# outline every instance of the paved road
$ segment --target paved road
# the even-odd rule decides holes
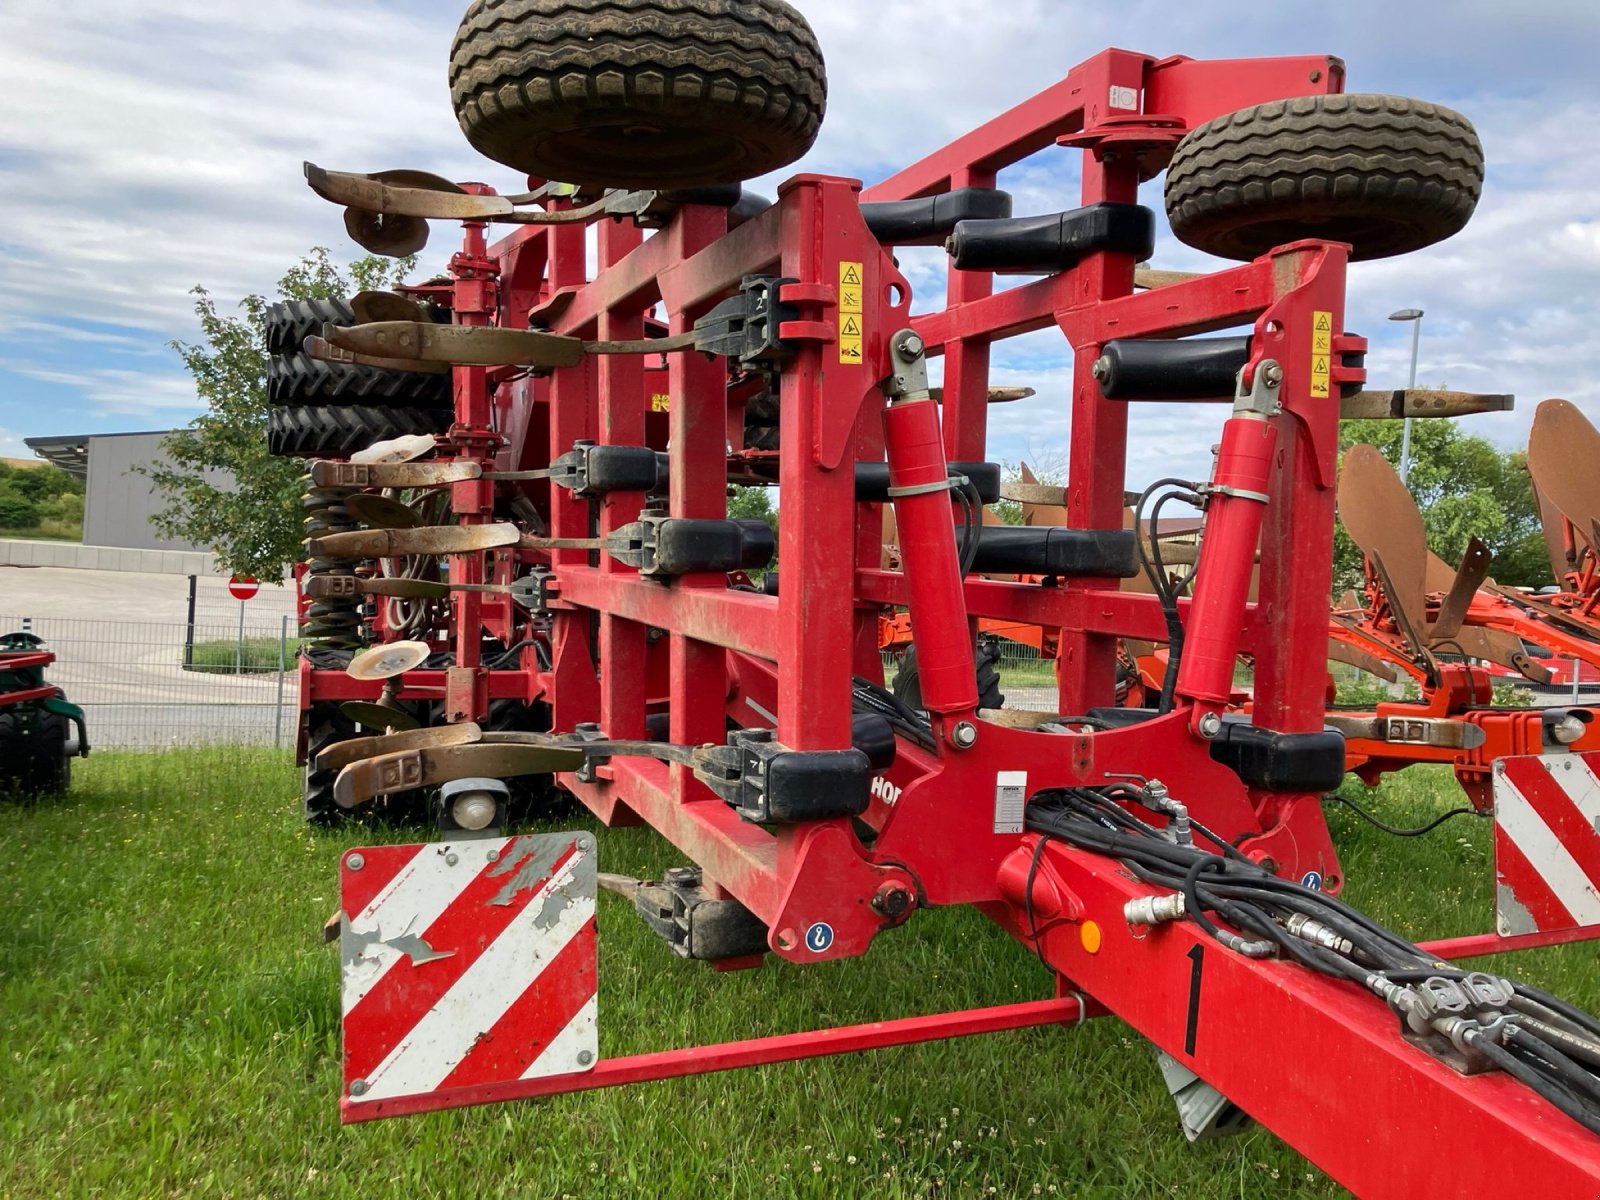
[[[105,748],[158,746],[213,741],[271,743],[278,725],[278,682],[276,673],[237,676],[184,670],[188,577],[54,568],[21,568],[0,566],[0,633],[30,627],[59,657],[47,678],[63,687],[71,700],[84,706],[92,745]],[[225,579],[203,578],[197,581],[195,642],[230,642],[238,637],[241,605],[227,594]],[[243,606],[246,638],[278,640],[284,615],[293,615],[294,597],[290,587],[265,587]],[[283,691],[285,735],[292,738],[296,704],[292,660]]]

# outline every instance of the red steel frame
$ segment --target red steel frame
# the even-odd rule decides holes
[[[1483,1185],[1587,1195],[1600,1188],[1600,1145],[1505,1077],[1461,1078],[1400,1040],[1393,1018],[1367,997],[1289,964],[1241,958],[1182,923],[1137,936],[1121,919],[1122,904],[1145,891],[1110,862],[1052,843],[1035,856],[1035,836],[994,831],[996,771],[1027,770],[1027,789],[1102,783],[1126,772],[1162,778],[1200,819],[1291,878],[1315,869],[1335,887],[1341,874],[1316,795],[1253,791],[1210,757],[1205,718],[1227,707],[1235,655],[1255,656],[1257,724],[1288,733],[1322,729],[1339,383],[1361,381],[1360,370],[1334,368],[1332,399],[1310,377],[1314,321],[1324,313],[1343,346],[1346,246],[1304,241],[1211,275],[1134,295],[1132,256],[1098,251],[1060,274],[998,292],[989,272],[951,272],[946,308],[911,318],[909,285],[865,226],[859,204],[994,184],[999,170],[1059,141],[1084,148],[1082,202],[1131,202],[1184,130],[1223,113],[1279,97],[1343,89],[1343,65],[1328,57],[1203,62],[1108,50],[1054,86],[875,187],[809,174],[785,182],[773,207],[730,230],[727,210],[690,205],[648,239],[623,224],[598,229],[598,273],[589,280],[581,227],[526,227],[491,248],[475,224],[453,266],[456,318],[593,338],[636,338],[659,303],[672,333],[685,330],[750,274],[778,274],[799,316],[778,331],[799,350],[781,375],[781,591],[776,598],[730,588],[721,573],[657,582],[580,549],[499,556],[492,577],[510,578],[521,561],[547,560],[557,578],[548,671],[486,672],[476,660],[480,628],[510,640],[516,616],[468,594],[455,602],[456,664],[441,681],[453,714],[482,716],[493,694],[545,699],[557,731],[593,721],[610,737],[640,737],[648,713],[666,711],[674,743],[721,742],[728,714],[747,725],[775,712],[777,741],[796,751],[849,746],[852,673],[881,679],[875,625],[885,606],[907,606],[917,631],[965,630],[979,616],[1061,629],[1061,711],[1113,703],[1115,639],[1166,636],[1156,598],[1116,591],[1116,580],[1074,579],[1059,588],[959,577],[948,500],[932,492],[896,501],[903,571],[881,569],[881,506],[855,502],[853,463],[887,458],[896,484],[945,479],[945,460],[984,457],[988,361],[994,341],[1055,325],[1075,353],[1068,511],[1074,528],[1121,529],[1128,404],[1103,401],[1089,367],[1111,337],[1169,338],[1253,324],[1248,383],[1268,358],[1282,367],[1281,414],[1226,420],[1215,481],[1271,496],[1217,495],[1209,514],[1175,711],[1121,730],[1070,736],[1005,728],[978,720],[967,637],[919,637],[919,656],[938,752],[902,742],[891,775],[899,796],[865,814],[878,835],[867,848],[844,818],[769,830],[743,821],[683,766],[622,757],[560,782],[608,824],[646,821],[770,927],[772,952],[801,963],[859,955],[892,924],[872,902],[888,889],[909,892],[913,907],[975,903],[1058,971],[1061,1000],[1030,1009],[930,1018],[626,1060],[565,1081],[503,1087],[452,1102],[480,1102],[1082,1016],[1077,991],[1117,1013],[1360,1194],[1390,1194],[1430,1185],[1445,1154]],[[684,353],[670,358],[667,440],[638,359],[590,359],[537,380],[457,367],[456,454],[504,467],[540,466],[577,440],[671,446],[671,514],[723,517],[731,412],[724,362]],[[890,337],[910,327],[945,361],[944,402],[882,406]],[[838,339],[841,270],[856,263],[862,276],[864,340],[860,362],[841,361]],[[591,535],[589,505],[556,488],[527,486],[558,539]],[[488,519],[491,487],[459,484],[451,497],[463,520]],[[602,532],[637,516],[638,495],[600,504]],[[319,698],[371,693],[310,672]],[[802,934],[817,921],[832,926],[832,945],[814,952]],[[481,557],[457,556],[451,578],[483,579]],[[1206,995],[1191,995],[1192,960],[1207,955]],[[1246,598],[1259,533],[1260,600]],[[438,690],[437,673],[412,672],[406,685]],[[977,743],[958,749],[956,725],[971,721]]]

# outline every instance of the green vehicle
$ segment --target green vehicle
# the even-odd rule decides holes
[[[43,640],[30,632],[16,632],[0,636],[0,795],[25,797],[61,794],[69,783],[71,758],[88,755],[89,745],[82,708],[68,702],[62,690],[44,680],[44,670],[55,661],[55,654],[44,649]]]

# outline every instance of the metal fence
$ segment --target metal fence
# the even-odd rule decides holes
[[[0,613],[0,631],[26,630],[40,636],[58,659],[46,672],[47,681],[62,688],[70,701],[83,707],[91,746],[106,749],[141,749],[214,743],[288,745],[294,741],[298,702],[296,647],[291,618],[277,613],[241,619],[238,604],[221,611],[197,610],[194,620],[89,619],[56,617],[46,613]]]

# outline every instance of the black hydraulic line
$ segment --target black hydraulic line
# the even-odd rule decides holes
[[[1397,827],[1387,823],[1340,793],[1334,792],[1327,795],[1352,810],[1355,814],[1387,834],[1403,837],[1414,837],[1426,834],[1453,818],[1464,815],[1489,817],[1490,813],[1470,807],[1461,807],[1450,810],[1438,816],[1426,824],[1412,828]]]

